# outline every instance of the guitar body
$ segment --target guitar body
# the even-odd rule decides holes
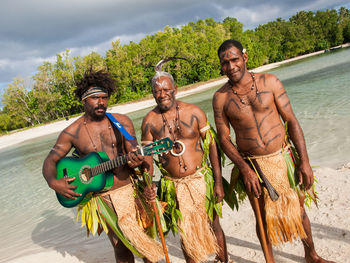
[[[84,203],[90,200],[93,192],[107,191],[113,186],[114,180],[114,176],[111,171],[115,168],[127,164],[127,155],[119,156],[112,160],[111,161],[105,152],[92,152],[82,158],[70,157],[62,158],[56,165],[56,174],[57,179],[75,177],[74,181],[69,183],[73,185],[77,185],[77,188],[73,191],[82,195],[73,200],[56,193],[58,200],[62,206],[69,208],[77,205],[80,203]],[[174,142],[169,138],[164,138],[151,143],[137,150],[136,154],[148,155],[159,154],[171,150]]]
[[[114,179],[113,178],[113,173],[109,171],[96,175],[92,177],[89,176],[89,168],[93,167],[109,160],[107,154],[103,152],[92,152],[82,158],[68,157],[62,159],[58,162],[56,166],[57,174],[57,179],[60,179],[66,177],[70,178],[75,177],[74,181],[69,183],[73,185],[77,185],[77,188],[73,191],[83,194],[75,199],[70,199],[58,194],[57,195],[58,200],[62,206],[69,208],[88,201],[91,197],[91,195],[86,196],[88,193],[93,192],[105,191],[109,189],[113,186]]]

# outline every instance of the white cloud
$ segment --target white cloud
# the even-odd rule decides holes
[[[4,69],[10,65],[10,60],[6,59],[0,59],[0,68],[3,69]]]
[[[266,4],[262,4],[253,9],[248,8],[243,6],[244,7],[237,6],[227,9],[221,8],[223,7],[217,6],[217,7],[222,15],[221,19],[228,17],[235,17],[238,21],[242,23],[245,29],[252,29],[258,25],[274,19],[281,15],[281,10],[279,6],[275,5]]]

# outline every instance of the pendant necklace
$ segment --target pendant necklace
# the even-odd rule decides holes
[[[185,144],[179,140],[177,139],[177,135],[175,134],[181,135],[181,129],[179,123],[179,107],[176,103],[176,116],[174,122],[174,131],[171,127],[163,113],[161,113],[162,119],[163,119],[163,123],[168,129],[170,134],[173,138],[173,148],[170,152],[172,155],[178,157],[179,161],[180,173],[184,173],[187,169],[187,165],[186,165],[182,156],[185,151]]]
[[[259,93],[258,89],[256,85],[255,79],[255,75],[251,72],[249,72],[251,76],[253,82],[251,88],[247,92],[242,94],[238,94],[236,90],[234,90],[233,86],[234,86],[230,79],[229,82],[231,84],[231,88],[233,92],[238,98],[241,104],[246,105],[251,105],[256,99]],[[244,96],[250,93],[255,88],[256,90],[255,95],[256,95],[253,101],[250,102],[248,98],[247,97],[247,101],[243,100],[244,99],[240,96]]]
[[[92,138],[89,131],[86,120],[86,118],[84,115],[84,121],[83,123],[87,132],[88,136],[93,147],[95,152],[97,152],[97,147],[93,140],[92,139]],[[115,150],[116,152],[115,145],[112,135],[112,128],[109,122],[107,124],[108,126],[110,137],[112,143],[111,147],[112,145],[112,151],[115,156]]]

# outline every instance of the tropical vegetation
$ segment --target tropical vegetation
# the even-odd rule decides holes
[[[137,43],[131,42],[122,46],[119,40],[114,41],[111,48],[103,56],[95,52],[83,57],[72,57],[69,50],[56,55],[56,62],[45,62],[37,68],[37,72],[29,82],[17,76],[4,92],[2,99],[3,108],[0,112],[0,133],[5,133],[12,130],[44,123],[76,114],[82,112],[82,104],[74,95],[75,82],[82,77],[85,70],[91,67],[95,69],[107,69],[115,79],[118,89],[117,93],[111,97],[110,104],[122,103],[142,98],[151,93],[151,79],[154,73],[154,67],[158,61],[166,57],[175,56],[186,58],[188,60],[174,60],[166,64],[163,69],[173,74],[175,80],[178,86],[182,86],[219,77],[221,73],[217,52],[218,47],[224,40],[232,38],[241,41],[249,55],[248,68],[253,68],[266,64],[280,61],[300,55],[325,49],[345,43],[350,42],[350,14],[348,9],[341,7],[338,11],[334,9],[323,11],[301,11],[286,20],[281,18],[257,27],[253,30],[243,30],[243,24],[233,17],[227,17],[222,22],[218,22],[211,18],[189,23],[179,28],[166,26],[163,30],[152,35],[148,35]]]

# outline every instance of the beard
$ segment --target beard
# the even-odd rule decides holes
[[[173,102],[171,105],[168,105],[158,104],[158,107],[161,112],[165,112],[169,110],[174,104]]]
[[[103,106],[99,106],[94,108],[89,105],[85,104],[85,112],[92,120],[97,121],[102,121],[104,119],[107,108]],[[101,113],[97,113],[95,112],[99,109],[101,109],[105,112]]]
[[[170,103],[168,104],[164,104],[160,101],[156,99],[156,102],[158,107],[161,112],[163,112],[167,111],[172,108],[175,104],[176,101],[175,96],[175,90],[173,90],[172,92],[171,90],[171,95],[169,99],[170,101]]]

